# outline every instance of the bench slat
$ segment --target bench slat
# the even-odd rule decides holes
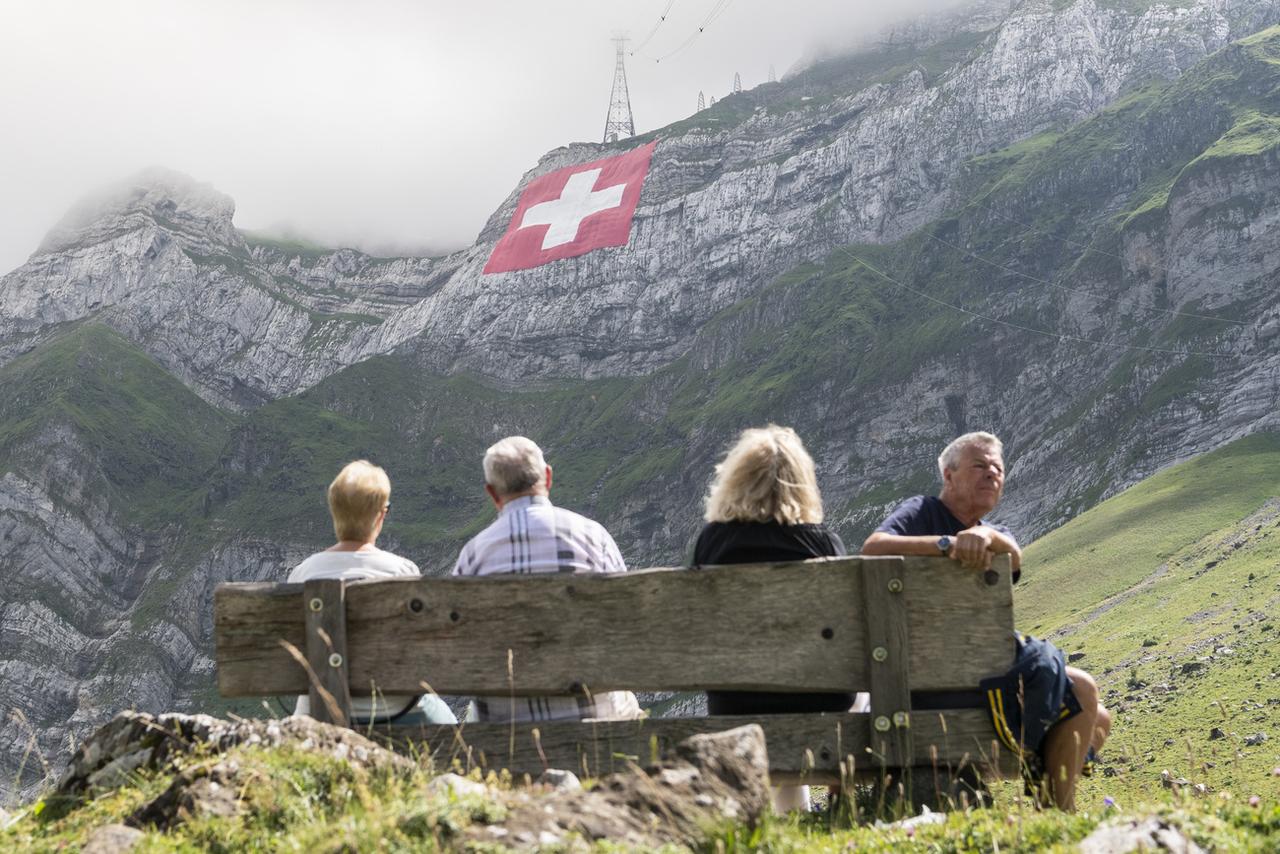
[[[1012,596],[1007,559],[999,558],[994,584],[944,558],[836,558],[802,563],[745,565],[697,570],[648,570],[612,576],[587,575],[401,579],[351,584],[346,589],[347,631],[352,697],[368,695],[372,683],[388,694],[418,692],[424,680],[442,694],[563,694],[580,685],[597,692],[605,689],[831,691],[867,690],[871,685],[865,621],[861,616],[863,565],[900,561],[910,630],[911,689],[973,688],[980,678],[1003,671],[1012,662]],[[304,649],[302,585],[229,584],[220,586],[214,599],[219,691],[228,698],[307,692],[307,675],[277,643],[280,637]],[[513,666],[509,674],[507,650],[512,650]]]
[[[311,683],[309,692],[310,716],[318,721],[346,726],[351,717],[351,701],[349,686],[348,652],[346,638],[345,585],[341,580],[320,579],[308,581],[304,584],[305,619],[307,643],[306,658],[315,678]]]
[[[910,764],[905,760],[912,755],[912,734],[909,724],[911,699],[908,663],[910,655],[909,622],[905,599],[904,566],[881,562],[864,564],[864,609],[870,653],[871,735],[874,753],[891,765]]]
[[[626,768],[628,758],[643,765],[691,735],[722,731],[748,723],[760,723],[765,731],[771,776],[776,784],[797,781],[826,785],[839,781],[841,761],[852,755],[855,774],[865,779],[877,777],[884,769],[868,751],[868,715],[852,714],[795,714],[768,716],[653,719],[641,721],[545,722],[538,724],[476,724],[418,727],[380,726],[371,731],[374,737],[417,755],[431,755],[437,768],[448,768],[456,758],[467,768],[508,769],[515,775],[529,774],[536,778],[545,767],[567,769],[584,776],[597,776]],[[979,767],[986,775],[1015,773],[1017,765],[1007,751],[999,751],[988,715],[980,709],[921,713],[913,717],[913,764],[945,773],[970,763]]]

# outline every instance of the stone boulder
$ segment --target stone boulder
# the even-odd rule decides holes
[[[1157,817],[1151,817],[1144,819],[1131,819],[1099,826],[1079,844],[1078,849],[1082,854],[1122,854],[1135,851],[1157,851],[1175,854],[1203,854],[1203,850],[1179,828]]]
[[[506,818],[499,824],[472,826],[467,833],[476,843],[495,842],[516,847],[571,845],[574,836],[589,843],[604,840],[645,849],[671,845],[697,846],[705,841],[709,829],[731,822],[754,826],[771,807],[768,762],[763,730],[754,724],[719,733],[694,736],[680,743],[671,757],[647,769],[636,766],[605,778],[589,791],[556,789],[542,794],[520,789],[506,794]]]
[[[352,730],[319,723],[309,717],[295,716],[277,720],[223,720],[206,715],[163,714],[159,715],[122,711],[77,748],[53,792],[53,798],[78,798],[96,791],[112,789],[127,784],[133,771],[167,769],[175,765],[175,759],[200,751],[202,756],[216,755],[243,744],[277,747],[288,742],[305,749],[324,752],[364,767],[410,770],[415,765],[408,759],[382,747]]]

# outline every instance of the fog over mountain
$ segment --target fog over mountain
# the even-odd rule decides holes
[[[0,37],[0,110],[12,132],[0,136],[0,273],[16,267],[35,249],[48,225],[85,193],[152,166],[170,167],[212,182],[238,200],[238,227],[386,254],[436,254],[471,244],[487,216],[541,153],[566,143],[601,139],[614,72],[614,32],[629,33],[636,54],[627,58],[631,98],[639,129],[654,129],[693,113],[699,90],[716,97],[729,93],[736,71],[748,87],[765,81],[771,65],[779,74],[822,44],[845,44],[872,36],[890,20],[949,5],[941,0],[908,0],[889,9],[870,0],[813,0],[784,4],[755,0],[697,0],[594,3],[586,0],[468,5],[382,0],[350,5],[336,0],[204,3],[135,0],[126,4],[55,0],[8,9]]]

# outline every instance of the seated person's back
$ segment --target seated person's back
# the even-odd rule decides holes
[[[706,565],[802,560],[825,556],[841,556],[847,553],[839,537],[822,525],[823,514],[813,461],[793,430],[772,425],[766,428],[746,430],[718,467],[707,502],[706,523],[695,544],[693,564]],[[714,715],[755,714],[849,710],[855,699],[854,693],[799,693],[707,691],[708,712]]]
[[[505,438],[488,449],[483,462],[486,492],[498,510],[498,518],[463,547],[452,573],[458,576],[483,576],[516,573],[625,573],[626,566],[612,537],[599,523],[552,504],[549,497],[553,473],[536,444],[522,436]],[[630,691],[615,691],[586,696],[563,696],[476,698],[472,703],[473,719],[490,721],[576,719],[612,719],[636,717],[642,713],[634,696]]]
[[[390,481],[383,469],[359,459],[345,466],[328,488],[328,501],[337,541],[334,545],[305,559],[290,572],[287,582],[294,583],[323,579],[347,581],[420,576],[420,570],[412,561],[380,549],[375,545],[389,509]],[[403,723],[456,723],[456,719],[439,697],[418,698],[412,695],[352,696],[351,701],[352,724],[394,719]],[[295,714],[310,715],[310,698],[303,694],[297,701]]]

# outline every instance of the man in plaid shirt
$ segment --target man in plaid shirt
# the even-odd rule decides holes
[[[549,499],[553,470],[545,462],[541,449],[527,437],[514,436],[503,439],[487,449],[483,462],[486,491],[498,511],[498,519],[464,545],[452,572],[456,576],[479,576],[516,573],[622,573],[627,567],[613,538],[600,523],[552,504]],[[511,700],[475,698],[469,719],[499,721],[637,717],[641,712],[632,692],[603,692],[593,697],[554,696],[516,698],[513,710]]]

